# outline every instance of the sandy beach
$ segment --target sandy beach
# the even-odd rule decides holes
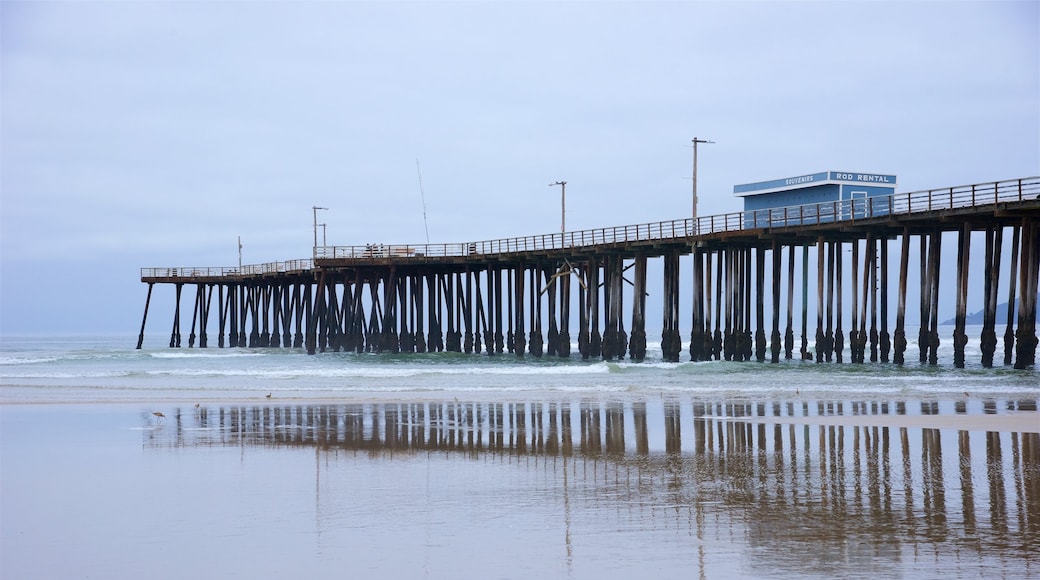
[[[772,425],[779,424],[856,427],[875,427],[937,429],[961,431],[1040,433],[1040,414],[1034,411],[1012,411],[997,415],[835,415],[791,417],[761,417],[747,418],[735,417],[731,420],[749,423],[756,423]]]

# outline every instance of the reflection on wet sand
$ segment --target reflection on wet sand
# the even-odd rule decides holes
[[[595,400],[498,402],[439,401],[359,404],[265,404],[172,410],[165,423],[145,432],[145,448],[209,446],[311,447],[328,458],[344,453],[384,461],[436,452],[468,459],[499,459],[522,468],[543,472],[568,519],[567,554],[571,553],[570,522],[575,503],[614,510],[624,525],[638,527],[678,526],[697,538],[699,551],[705,535],[737,537],[752,552],[749,573],[787,572],[838,575],[849,572],[899,574],[906,560],[921,561],[941,552],[949,565],[994,561],[1017,570],[1040,563],[1040,447],[1036,400],[890,402],[822,401],[712,402],[684,399],[649,399],[620,402]],[[934,417],[963,418],[964,429],[928,427]],[[889,426],[894,417],[922,426]],[[997,421],[973,425],[972,420],[989,414]],[[1003,421],[1016,427],[987,430]]]

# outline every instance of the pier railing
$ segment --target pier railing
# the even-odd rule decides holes
[[[315,259],[431,258],[460,257],[560,250],[660,240],[664,241],[757,228],[786,228],[874,218],[923,212],[963,208],[1036,199],[1040,193],[1040,177],[1020,179],[829,202],[759,210],[744,211],[701,217],[649,223],[465,243],[404,245],[329,246],[316,248]]]
[[[723,214],[658,222],[473,242],[438,244],[369,244],[358,246],[326,246],[314,248],[314,259],[401,260],[428,261],[432,259],[542,252],[569,249],[593,249],[599,246],[614,246],[647,241],[676,241],[692,237],[759,228],[775,229],[870,219],[889,216],[986,206],[995,204],[1040,199],[1040,176],[1018,179],[847,200],[758,210],[748,210]],[[230,268],[142,268],[141,278],[200,277],[224,277],[242,275],[260,275],[310,270],[313,266],[313,260],[303,259]]]
[[[184,267],[162,268],[141,268],[141,278],[197,278],[247,276],[310,271],[313,267],[313,259],[299,259],[279,262],[270,262],[253,265],[244,265],[240,267]]]

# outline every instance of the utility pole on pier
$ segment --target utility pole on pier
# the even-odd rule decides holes
[[[314,236],[313,255],[316,255],[316,250],[318,246],[317,239],[318,241],[317,234],[318,223],[317,221],[316,214],[318,210],[329,210],[325,207],[316,206],[312,206],[313,214],[313,230]]]
[[[565,195],[566,181],[557,181],[548,185],[551,187],[553,187],[557,185],[561,186],[561,239],[562,241],[562,236],[565,232]]]
[[[694,234],[697,234],[697,218],[698,214],[697,209],[698,200],[697,193],[697,146],[702,143],[707,144],[714,144],[714,141],[706,140],[695,137],[692,141],[693,145],[693,157],[692,180],[692,213]]]

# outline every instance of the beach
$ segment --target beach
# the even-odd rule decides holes
[[[739,578],[928,577],[1027,577],[1038,574],[1040,530],[1040,425],[1034,372],[828,367],[790,363],[784,369],[757,364],[619,364],[426,356],[424,360],[338,353],[319,356],[240,349],[208,352],[154,348],[135,353],[117,345],[93,343],[5,350],[0,427],[2,577],[129,578],[235,577],[620,578],[651,573],[659,577]]]

